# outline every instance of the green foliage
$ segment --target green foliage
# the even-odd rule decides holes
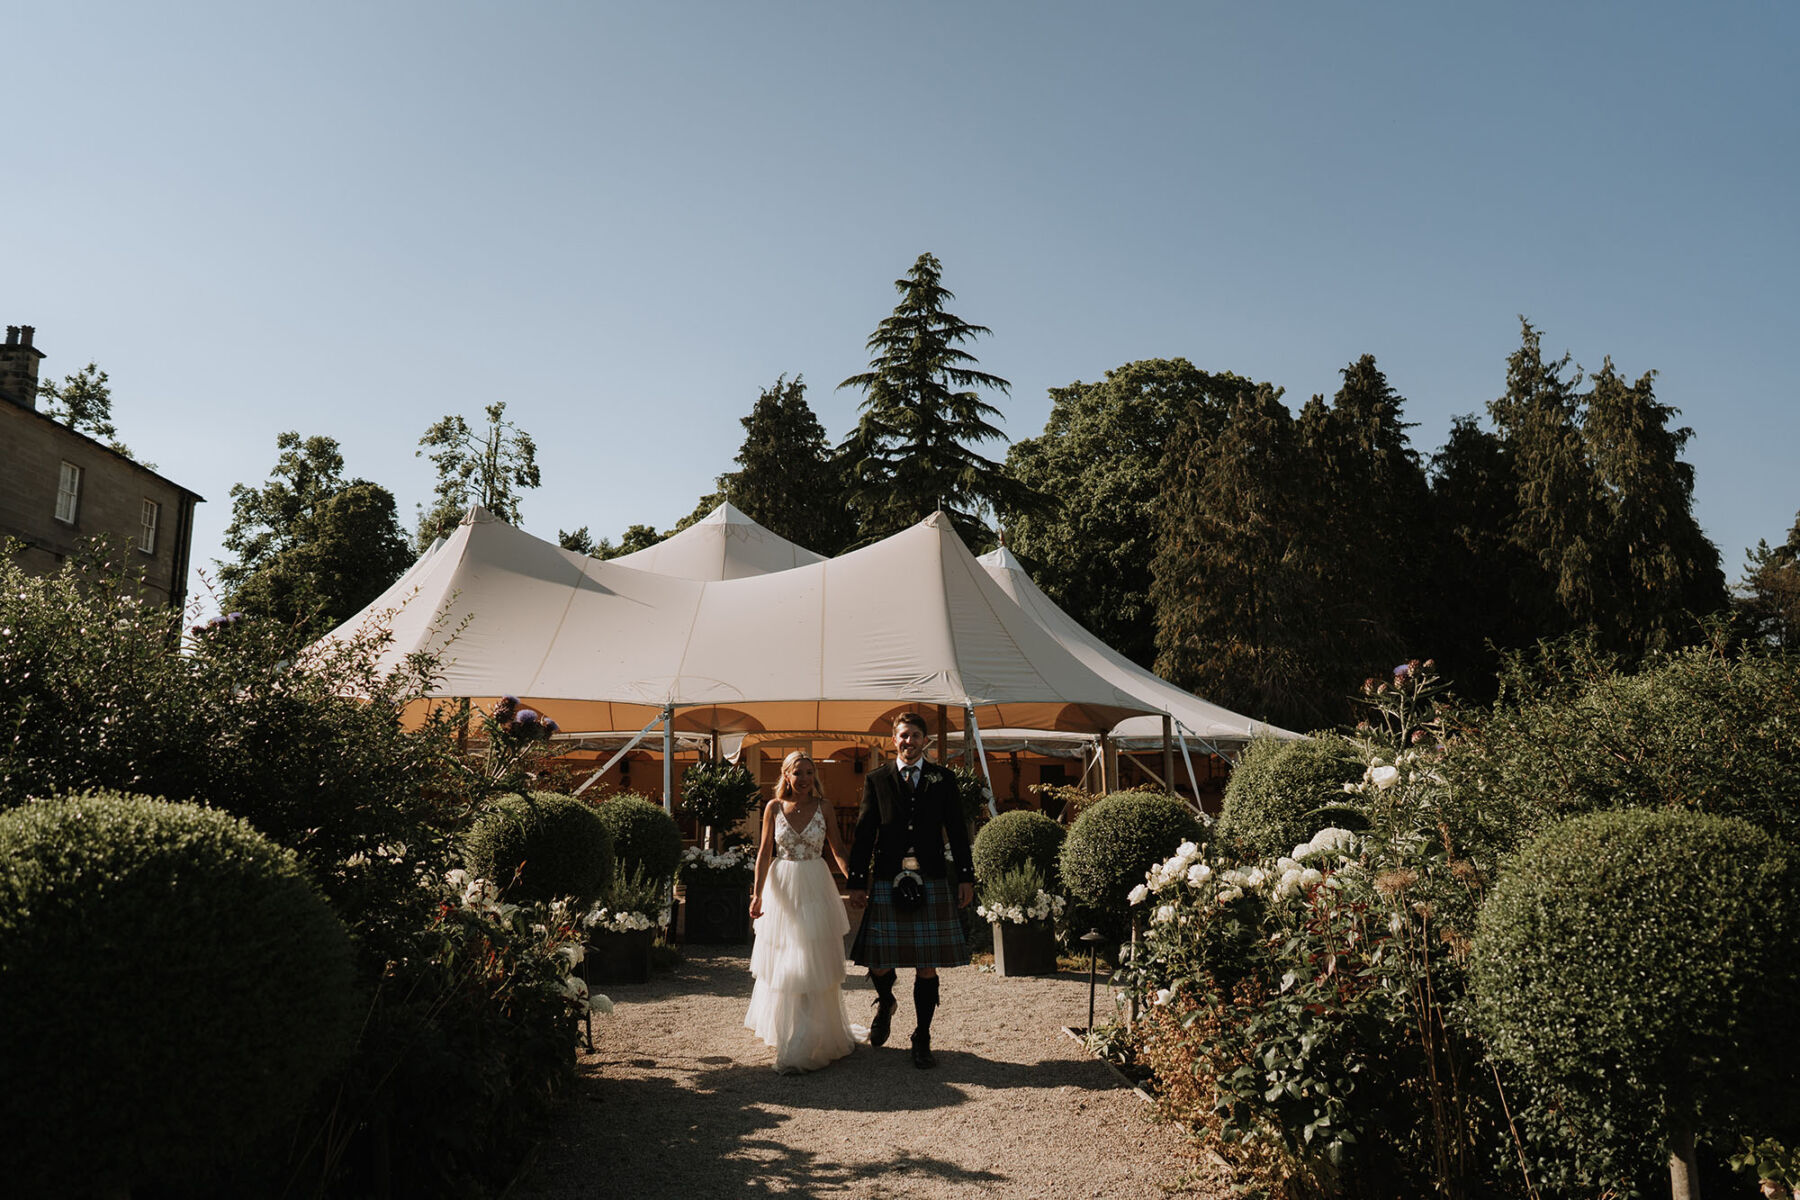
[[[1063,826],[1040,813],[1028,809],[1001,813],[980,829],[971,846],[976,880],[984,887],[1004,873],[1018,868],[1028,862],[1035,863],[1047,881],[1048,890],[1056,891],[1058,863],[1066,832]]]
[[[324,632],[362,610],[414,561],[398,519],[392,493],[364,479],[343,479],[343,458],[335,438],[316,436],[302,440],[296,431],[277,435],[279,457],[268,482],[256,490],[240,483],[232,487],[233,517],[223,539],[227,549],[238,555],[234,562],[220,564],[220,578],[226,589],[224,607],[292,625],[309,635]]]
[[[1057,504],[1005,513],[1008,545],[1029,568],[1034,583],[1081,624],[1134,662],[1149,666],[1155,658],[1150,566],[1157,549],[1156,507],[1163,488],[1160,465],[1178,422],[1191,405],[1210,412],[1218,408],[1218,396],[1234,391],[1235,381],[1200,371],[1184,358],[1136,361],[1107,371],[1104,381],[1050,389],[1051,413],[1041,436],[1015,442],[1007,455],[1007,468],[1024,485],[1056,499]]]
[[[708,510],[725,500],[780,537],[830,556],[852,541],[854,533],[844,499],[844,483],[824,430],[805,399],[805,384],[799,375],[789,382],[785,375],[760,394],[750,414],[740,420],[746,437],[735,459],[740,469],[720,476]]]
[[[1505,681],[1504,702],[1487,713],[1469,714],[1444,766],[1462,790],[1503,819],[1495,834],[1521,841],[1557,817],[1604,809],[1646,807],[1698,811],[1740,817],[1790,840],[1800,837],[1800,801],[1793,782],[1800,777],[1800,740],[1791,715],[1800,709],[1800,662],[1789,656],[1729,656],[1714,648],[1696,648],[1656,660],[1637,675],[1619,673],[1606,656],[1593,654],[1578,643],[1562,643],[1534,656],[1512,658]]]
[[[539,1139],[560,1092],[573,1081],[582,989],[570,974],[581,939],[574,910],[562,903],[511,906],[471,889],[445,897],[416,936],[413,952],[387,966],[376,1016],[345,1089],[347,1098],[326,1128],[371,1126],[391,1131],[379,1152],[391,1157],[391,1186],[396,1197],[482,1199],[503,1193]],[[375,1195],[374,1181],[353,1179],[338,1191],[344,1195]]]
[[[584,905],[603,895],[613,876],[613,850],[610,833],[592,807],[579,800],[552,792],[504,796],[477,820],[464,841],[467,867],[477,877],[495,882],[513,902],[546,901],[567,896]]]
[[[1361,777],[1362,766],[1340,738],[1329,736],[1292,740],[1258,737],[1245,748],[1228,781],[1216,832],[1219,841],[1231,845],[1238,856],[1248,861],[1284,854],[1339,818],[1324,810],[1345,800],[1343,785]]]
[[[952,768],[952,775],[957,786],[960,809],[966,826],[972,828],[988,819],[989,788],[986,778],[978,771],[969,767],[960,765]]]
[[[1748,554],[1736,607],[1750,639],[1766,648],[1791,651],[1800,650],[1800,513],[1784,542],[1772,549],[1763,539]]]
[[[0,1058],[8,1070],[0,1108],[9,1135],[0,1141],[0,1160],[10,1185],[30,1194],[70,1194],[194,1180],[210,1166],[246,1155],[300,1114],[311,1096],[349,1052],[359,1014],[348,934],[291,855],[241,821],[203,807],[95,792],[31,803],[0,814]]]
[[[1167,858],[1183,842],[1200,840],[1204,827],[1184,803],[1166,795],[1147,792],[1113,793],[1084,811],[1068,832],[1059,857],[1059,878],[1072,896],[1099,911],[1117,916],[1127,911],[1127,897],[1132,888],[1142,883],[1148,867]]]
[[[615,858],[615,879],[635,875],[666,883],[674,877],[682,852],[682,838],[676,822],[659,804],[635,794],[621,793],[606,797],[595,810],[611,835]]]
[[[632,524],[625,530],[616,544],[609,539],[603,538],[591,549],[592,556],[602,559],[609,559],[619,557],[652,547],[664,539],[665,535],[658,532],[652,525]],[[709,504],[707,511],[716,506]]]
[[[1045,873],[1034,859],[1027,858],[1014,865],[1005,867],[979,878],[981,904],[987,908],[1014,907],[1028,910],[1036,900],[1039,892],[1046,890]]]
[[[869,371],[852,376],[837,386],[864,392],[859,423],[837,452],[846,478],[848,504],[858,523],[856,542],[863,545],[903,530],[942,508],[961,538],[979,551],[991,544],[993,535],[981,517],[986,508],[1015,513],[1043,502],[1009,475],[1003,466],[978,454],[972,446],[1004,437],[993,421],[1001,412],[981,398],[978,388],[1006,393],[1010,386],[1003,378],[974,369],[975,358],[959,346],[991,331],[946,312],[943,305],[955,295],[941,285],[942,264],[931,254],[921,254],[907,275],[894,283],[902,299],[866,342],[873,356]]]
[[[434,449],[430,457],[438,476],[432,509],[421,517],[417,538],[418,550],[425,550],[435,538],[453,532],[471,505],[480,505],[508,524],[520,524],[519,498],[521,489],[540,487],[540,473],[535,460],[535,442],[529,434],[505,418],[506,403],[500,401],[485,408],[486,425],[477,432],[459,415],[447,415],[427,429],[418,445]]]
[[[60,384],[47,379],[39,383],[38,396],[44,403],[41,412],[77,431],[107,443],[111,449],[127,458],[135,458],[129,448],[118,440],[116,428],[112,422],[111,399],[108,374],[90,361],[76,373],[66,376]]]
[[[1792,997],[1800,976],[1800,915],[1791,896],[1792,855],[1772,837],[1741,821],[1695,813],[1633,811],[1585,814],[1549,828],[1518,852],[1480,913],[1469,972],[1475,1015],[1494,1053],[1552,1098],[1564,1119],[1625,1167],[1652,1171],[1677,1134],[1739,1129],[1792,1140],[1799,1115],[1793,1086],[1800,1064],[1790,1033]]]
[[[723,760],[702,760],[686,768],[681,780],[682,812],[721,835],[736,827],[751,811],[761,797],[761,790],[754,776],[741,765]]]

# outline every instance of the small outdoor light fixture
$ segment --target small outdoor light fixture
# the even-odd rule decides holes
[[[1091,1033],[1094,1028],[1096,976],[1096,956],[1098,943],[1103,940],[1103,935],[1096,929],[1091,929],[1088,933],[1081,936],[1079,940],[1089,946],[1089,1003],[1087,1032]]]

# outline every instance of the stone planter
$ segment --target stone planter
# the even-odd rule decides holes
[[[747,880],[734,883],[693,882],[685,885],[683,905],[684,923],[683,941],[692,944],[741,944],[750,941],[750,920],[749,916],[750,884]]]
[[[584,977],[590,988],[606,985],[639,984],[648,982],[651,968],[651,947],[655,937],[655,929],[625,931],[591,930],[584,957]]]
[[[1048,921],[1035,921],[1022,924],[1011,922],[992,922],[995,972],[1003,976],[1024,976],[1050,974],[1057,970],[1057,945],[1053,925]]]

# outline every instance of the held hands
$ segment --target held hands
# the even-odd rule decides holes
[[[967,882],[960,882],[957,888],[957,904],[959,909],[966,908],[973,902],[974,894],[973,885]]]
[[[848,890],[848,901],[852,908],[861,909],[867,906],[867,889],[853,889]]]

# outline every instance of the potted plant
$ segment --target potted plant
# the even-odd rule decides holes
[[[681,785],[682,811],[687,816],[698,821],[702,829],[701,844],[708,851],[720,846],[725,838],[749,813],[760,798],[760,788],[750,772],[738,764],[722,760],[703,760],[685,769]]]
[[[996,973],[1005,976],[1041,975],[1055,972],[1057,944],[1055,922],[1062,914],[1066,902],[1063,897],[1044,890],[1044,875],[1029,859],[1019,867],[997,873],[984,884],[978,914],[992,923]]]
[[[734,944],[748,941],[750,933],[748,906],[755,861],[745,846],[733,845],[716,852],[697,846],[688,848],[683,854],[676,876],[683,889],[683,936],[686,942],[700,944]]]
[[[604,898],[583,917],[583,925],[587,931],[587,944],[583,965],[587,984],[642,984],[649,980],[652,944],[658,931],[667,927],[671,915],[665,901],[667,880],[647,876],[639,869],[627,875],[616,875]]]

